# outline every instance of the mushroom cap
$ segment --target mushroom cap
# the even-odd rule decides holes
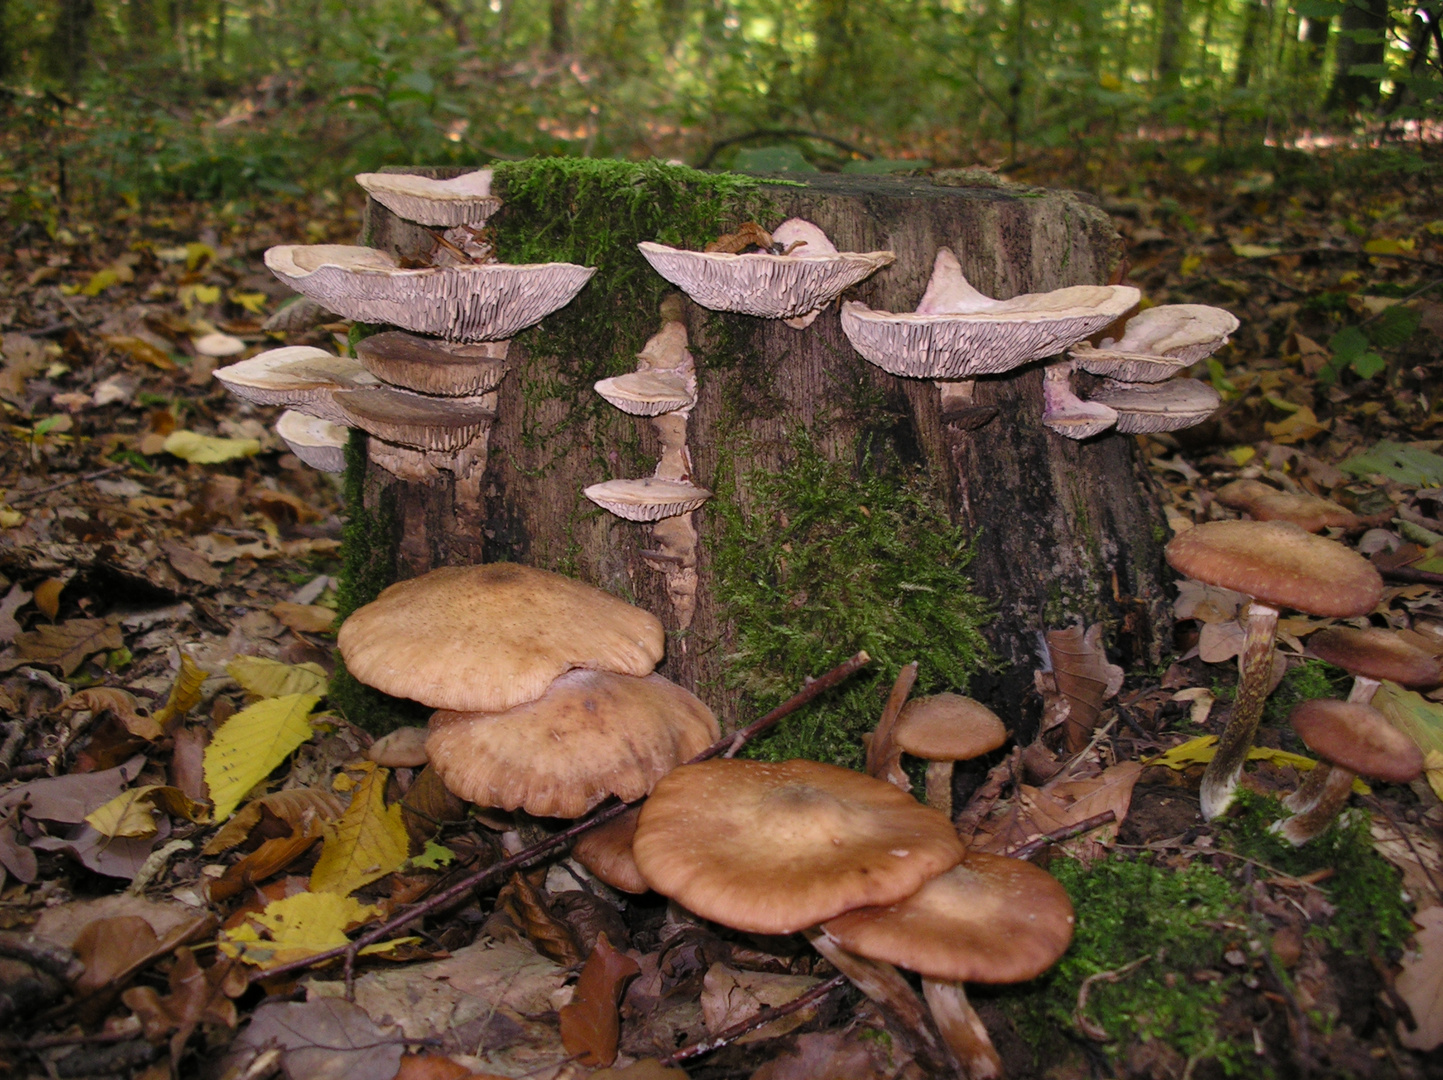
[[[403,269],[394,257],[372,248],[341,245],[285,245],[266,250],[266,266],[288,285],[346,319],[391,325],[456,342],[498,341],[508,339],[569,303],[593,275],[596,269],[565,263],[514,265],[498,263]]]
[[[1075,286],[1044,293],[1026,294],[1003,301],[987,297],[967,283],[955,254],[946,247],[938,250],[929,286],[916,313],[875,312],[862,303],[848,302],[842,306],[842,328],[855,349],[870,362],[895,375],[946,380],[1001,373],[1031,361],[1056,354],[1110,324],[1140,301],[1140,290],[1129,286]]]
[[[815,311],[895,259],[893,251],[810,253],[815,237],[798,222],[794,236],[786,230],[793,222],[784,222],[777,232],[792,239],[808,239],[808,243],[789,256],[764,253],[737,254],[687,251],[651,242],[638,244],[643,256],[660,275],[683,290],[693,301],[711,310],[730,311],[766,318],[792,319]]]
[[[969,850],[959,865],[924,884],[916,893],[887,907],[858,908],[826,922],[822,928],[845,948],[866,958],[893,963],[933,979],[961,982],[1010,983],[1032,979],[1053,965],[1065,953],[1073,934],[1075,912],[1066,891],[1054,877],[1024,860]]]
[[[1225,505],[1244,511],[1257,521],[1288,521],[1309,532],[1318,532],[1328,527],[1351,528],[1359,523],[1355,514],[1333,501],[1309,494],[1295,494],[1284,492],[1255,480],[1241,479],[1228,484],[1216,491],[1216,498]]]
[[[214,370],[213,375],[233,395],[258,404],[283,406],[341,424],[348,424],[345,415],[333,402],[334,393],[341,390],[378,386],[379,382],[357,360],[337,356],[315,347],[292,346],[267,351],[245,360]]]
[[[1171,358],[1120,352],[1115,349],[1097,349],[1085,342],[1079,342],[1070,349],[1068,354],[1077,367],[1092,374],[1128,383],[1150,383],[1161,382],[1179,373],[1188,364]]]
[[[390,173],[361,173],[354,178],[372,197],[402,218],[424,225],[451,227],[462,225],[481,225],[502,206],[501,200],[490,193],[493,170],[483,169],[448,179],[439,180],[412,174]]]
[[[465,447],[490,428],[496,413],[480,398],[452,398],[418,394],[387,386],[337,392],[332,397],[350,425],[389,442],[422,450],[451,453]]]
[[[296,457],[309,466],[323,472],[338,473],[345,471],[345,455],[349,437],[348,427],[295,410],[285,410],[276,421],[275,431]]]
[[[1183,429],[1201,423],[1214,413],[1221,404],[1220,394],[1211,385],[1195,379],[1172,379],[1161,383],[1127,383],[1109,380],[1090,393],[1090,400],[1106,405],[1117,412],[1117,431],[1130,434],[1162,432]]]
[[[595,391],[614,406],[631,415],[644,416],[655,416],[691,408],[696,400],[694,384],[684,375],[671,371],[645,370],[601,380],[594,384]]]
[[[1307,641],[1308,650],[1321,659],[1354,675],[1381,681],[1388,680],[1410,688],[1432,687],[1443,681],[1443,662],[1436,656],[1404,640],[1392,631],[1376,628],[1329,627],[1310,636]]]
[[[1382,713],[1370,705],[1329,699],[1316,699],[1297,704],[1288,716],[1290,724],[1311,750],[1328,761],[1363,776],[1384,782],[1407,783],[1421,776],[1424,765],[1423,754],[1413,740],[1389,723]]]
[[[632,851],[646,883],[697,914],[734,928],[764,934],[789,934],[857,907],[892,903],[916,891],[923,882],[958,863],[964,848],[946,816],[921,804],[888,783],[835,766],[802,760],[773,763],[731,759],[717,759],[678,768],[658,784],[642,810]]]
[[[1179,304],[1158,306],[1139,312],[1125,323],[1123,336],[1114,343],[1104,344],[1103,350],[1173,359],[1189,365],[1206,358],[1227,343],[1240,324],[1236,316],[1224,309],[1206,305]]]
[[[640,676],[648,674],[663,655],[664,631],[657,617],[588,585],[550,572],[511,563],[494,563],[479,566],[442,568],[386,588],[375,601],[356,610],[342,625],[336,641],[348,668],[357,679],[392,696],[412,699],[436,709],[501,712],[541,696],[557,676],[573,668],[599,669]]]
[[[688,513],[698,508],[712,497],[712,492],[687,482],[650,477],[638,479],[618,479],[589,486],[582,491],[586,498],[612,513],[627,520],[641,522],[652,522]]]
[[[466,345],[425,338],[401,331],[390,331],[363,338],[355,347],[357,360],[383,383],[425,394],[443,396],[470,396],[490,391],[500,384],[508,369],[505,362],[508,342],[500,342]]]
[[[1370,614],[1382,597],[1383,583],[1377,570],[1363,557],[1336,541],[1313,535],[1285,522],[1227,521],[1201,523],[1175,536],[1164,549],[1170,566],[1185,576],[1244,594],[1263,603],[1325,617],[1350,618]]]
[[[694,695],[654,673],[641,677],[592,670],[573,670],[559,676],[540,697],[501,713],[437,711],[432,717],[425,751],[449,791],[474,804],[520,810],[539,817],[577,818],[613,794],[627,802],[644,797],[663,776],[707,747],[720,736],[714,714]]]
[[[901,711],[891,733],[895,743],[907,754],[933,761],[963,761],[980,756],[1003,745],[1008,739],[1006,728],[993,711],[971,698],[950,692],[909,700]]]
[[[571,856],[603,882],[618,890],[635,894],[645,893],[649,889],[637,866],[631,850],[641,807],[632,807],[617,817],[582,834],[572,846]]]

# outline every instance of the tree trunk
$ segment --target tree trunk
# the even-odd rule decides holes
[[[954,521],[976,535],[975,589],[995,605],[997,618],[986,632],[1000,667],[971,687],[1025,737],[1035,730],[1036,702],[1027,707],[1039,632],[1081,619],[1106,622],[1123,662],[1158,660],[1166,619],[1161,586],[1163,522],[1152,486],[1135,460],[1132,438],[1111,433],[1082,444],[1053,434],[1041,424],[1042,364],[976,382],[971,406],[944,417],[936,384],[891,376],[862,360],[843,335],[836,303],[803,332],[771,320],[712,315],[688,302],[684,306],[700,387],[687,434],[698,484],[713,486],[721,457],[729,455],[735,477],[783,471],[799,423],[827,457],[848,460],[868,434],[888,442],[899,457],[921,463],[945,497]],[[642,459],[655,461],[659,445],[649,423],[622,416],[622,423],[576,422],[575,402],[546,397],[526,365],[525,334],[510,345],[511,373],[501,385],[484,484],[485,530],[459,536],[453,523],[458,498],[449,477],[428,485],[403,483],[371,465],[366,505],[394,499],[400,577],[414,576],[436,565],[503,559],[554,567],[629,595],[662,617],[670,633],[664,672],[687,687],[720,688],[731,638],[714,598],[712,551],[719,524],[705,506],[693,516],[700,534],[695,618],[682,635],[661,574],[640,553],[656,546],[643,527],[595,511],[579,491],[605,478],[606,463],[631,460],[639,437]],[[996,298],[1107,280],[1121,251],[1118,236],[1104,213],[1069,193],[946,187],[924,180],[830,176],[768,191],[781,213],[815,220],[842,251],[894,250],[896,261],[848,294],[878,310],[912,311],[923,294],[938,247],[951,246],[974,285]],[[373,202],[368,204],[363,243],[413,256],[430,248],[429,238]],[[565,444],[538,445],[529,434],[569,420]],[[760,368],[711,360],[742,354],[760,357]],[[731,708],[713,688],[708,699],[725,718]],[[405,170],[449,176],[460,170]]]
[[[1376,103],[1380,96],[1380,81],[1377,75],[1354,74],[1351,69],[1356,65],[1375,65],[1383,63],[1386,47],[1386,32],[1388,24],[1388,0],[1351,0],[1344,8],[1339,21],[1336,49],[1336,71],[1328,102],[1329,108],[1353,111],[1366,102]]]
[[[1244,20],[1238,51],[1238,57],[1233,80],[1235,88],[1242,89],[1249,85],[1261,50],[1259,39],[1262,30],[1265,25],[1265,13],[1270,7],[1269,0],[1248,0]]]
[[[1183,35],[1186,19],[1185,0],[1164,0],[1161,8],[1158,52],[1156,73],[1158,81],[1164,91],[1174,90],[1178,87],[1184,60]]]

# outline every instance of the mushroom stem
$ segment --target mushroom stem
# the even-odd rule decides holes
[[[952,781],[955,764],[953,761],[930,761],[927,766],[925,777],[925,788],[927,805],[936,809],[947,815],[950,821],[952,814]]]
[[[970,1079],[959,1067],[946,1042],[939,1038],[927,1010],[907,982],[892,964],[863,958],[843,948],[819,926],[803,931],[812,946],[879,1008],[892,1029],[926,1075],[939,1077],[958,1076]]]
[[[893,734],[897,719],[916,681],[919,665],[915,661],[903,666],[891,690],[876,728],[867,747],[865,764],[867,773],[876,778],[886,780],[904,791],[911,791],[910,781],[900,766],[901,749],[896,745]]]
[[[1299,786],[1293,793],[1282,800],[1283,807],[1295,814],[1302,813],[1313,807],[1323,792],[1333,767],[1328,761],[1318,761],[1314,767],[1307,772]]]
[[[1355,675],[1353,684],[1347,701],[1352,703],[1369,704],[1382,684],[1380,681],[1360,675]]]
[[[922,981],[923,993],[933,1019],[947,1044],[959,1061],[968,1080],[999,1080],[1004,1074],[1002,1062],[983,1024],[968,1000],[963,983],[937,980],[924,977]]]
[[[1200,785],[1201,812],[1204,820],[1213,820],[1225,812],[1232,801],[1248,752],[1251,747],[1271,685],[1272,660],[1275,649],[1275,634],[1279,610],[1254,599],[1246,611],[1244,644],[1239,657],[1240,676],[1232,715],[1219,741],[1214,758],[1207,767]]]
[[[1269,830],[1283,837],[1296,846],[1300,846],[1326,831],[1347,803],[1356,774],[1351,770],[1335,764],[1329,769],[1321,791],[1314,802],[1306,809],[1272,825]]]
[[[1073,364],[1064,360],[1048,365],[1044,372],[1044,409],[1042,418],[1044,425],[1056,433],[1075,440],[1083,440],[1098,434],[1115,425],[1118,415],[1114,410],[1100,403],[1082,400],[1072,391],[1071,382]]]

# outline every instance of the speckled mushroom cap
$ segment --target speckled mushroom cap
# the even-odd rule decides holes
[[[348,427],[294,410],[285,410],[277,420],[274,431],[287,445],[291,452],[305,464],[322,472],[339,473],[345,470],[345,452],[349,437]]]
[[[902,710],[892,731],[893,741],[907,754],[933,761],[961,761],[980,756],[1004,744],[1008,737],[1002,721],[987,707],[968,697],[949,692],[909,700]]]
[[[586,584],[546,571],[511,563],[495,563],[479,566],[442,568],[386,588],[375,601],[355,611],[343,624],[336,640],[349,671],[362,682],[386,693],[440,709],[500,712],[541,696],[557,676],[573,668],[599,669],[640,676],[648,674],[664,654],[664,631],[658,618]]]
[[[1432,687],[1443,681],[1443,660],[1405,641],[1392,631],[1376,628],[1330,627],[1312,634],[1307,640],[1307,648],[1313,655],[1354,675],[1381,681],[1388,680],[1410,688]]]
[[[403,269],[395,257],[373,248],[341,245],[284,245],[266,250],[265,265],[289,286],[344,318],[371,323],[388,324],[457,342],[498,341],[508,339],[569,303],[593,275],[596,269],[565,263],[514,265],[498,263]]]
[[[818,309],[895,259],[893,251],[809,253],[815,239],[788,256],[765,253],[737,254],[687,251],[651,242],[638,244],[645,259],[660,275],[683,290],[694,302],[713,310],[730,311],[766,318],[797,318]],[[779,235],[790,236],[785,223],[777,229]],[[799,230],[794,238],[804,238]]]
[[[1197,525],[1175,536],[1165,549],[1165,558],[1176,571],[1199,581],[1232,590],[1269,605],[1326,617],[1349,618],[1370,614],[1382,597],[1383,581],[1375,568],[1363,557],[1336,541],[1312,535],[1293,525],[1278,522],[1216,521]]]
[[[333,395],[340,390],[378,386],[379,382],[356,360],[337,356],[313,347],[294,346],[266,351],[246,360],[214,370],[213,376],[237,397],[259,404],[283,406],[341,424],[347,423],[343,412],[334,404]]]
[[[961,982],[1010,983],[1032,979],[1053,965],[1067,949],[1074,931],[1074,911],[1066,890],[1051,875],[1021,859],[969,851],[958,866],[927,882],[912,896],[886,907],[859,908],[823,923],[823,929],[846,949],[867,958],[895,964],[933,979]]]
[[[421,393],[442,396],[466,396],[484,393],[498,386],[508,370],[505,362],[508,342],[492,342],[470,345],[446,342],[399,331],[389,331],[363,338],[355,347],[357,359],[383,383]]]
[[[447,453],[461,449],[489,429],[496,415],[481,398],[450,398],[418,394],[388,386],[338,392],[332,397],[348,423],[388,442],[423,450]]]
[[[437,711],[432,717],[425,751],[449,791],[477,805],[523,810],[537,817],[576,818],[611,795],[630,802],[645,796],[659,779],[718,739],[720,730],[711,711],[694,695],[654,673],[640,678],[606,671],[580,670],[561,674],[540,697],[502,713]]]
[[[1118,415],[1116,430],[1126,434],[1149,433],[1178,430],[1197,425],[1213,414],[1221,404],[1220,393],[1210,385],[1195,379],[1172,379],[1157,383],[1130,383],[1108,380],[1089,394],[1089,399],[1113,409]]]
[[[712,497],[712,492],[685,481],[650,478],[612,480],[588,486],[582,491],[586,498],[612,513],[627,520],[643,522],[651,522],[688,513],[698,508]]]
[[[1330,500],[1307,494],[1295,494],[1284,492],[1255,480],[1241,479],[1228,484],[1216,491],[1216,498],[1225,505],[1246,512],[1257,521],[1287,521],[1309,532],[1318,532],[1325,528],[1352,528],[1358,524],[1358,518],[1344,507]]]
[[[1384,782],[1407,783],[1421,776],[1424,764],[1422,752],[1409,737],[1391,725],[1381,712],[1367,704],[1326,699],[1316,699],[1295,705],[1289,716],[1290,724],[1311,750],[1323,759],[1363,776]]]
[[[649,888],[636,865],[632,850],[632,846],[641,807],[633,807],[612,820],[585,832],[572,846],[571,856],[603,882],[618,890],[635,894],[646,893]]]
[[[677,769],[658,784],[642,810],[632,851],[648,885],[699,915],[737,929],[764,934],[789,934],[860,906],[894,903],[959,861],[964,849],[948,819],[883,781],[831,765],[802,760],[774,763],[729,759],[717,759]]]
[[[402,218],[425,225],[451,227],[462,225],[480,226],[501,207],[501,200],[490,193],[493,170],[484,169],[441,180],[411,174],[365,173],[356,175],[355,180],[376,200]]]
[[[917,311],[908,313],[877,312],[860,303],[848,302],[842,306],[842,328],[855,349],[868,360],[894,375],[945,380],[967,379],[978,375],[1003,373],[1022,364],[1056,354],[1107,326],[1139,302],[1140,290],[1129,286],[1078,286],[998,300],[983,295],[966,281],[954,252],[942,247],[936,257],[932,279]]]

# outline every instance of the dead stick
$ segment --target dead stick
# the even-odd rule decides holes
[[[349,943],[305,958],[251,973],[252,982],[300,971],[336,958],[345,957],[347,978],[349,983],[355,957],[361,949],[380,940],[418,918],[446,906],[471,892],[492,878],[509,873],[536,859],[564,847],[578,835],[620,816],[632,805],[618,802],[510,857],[467,876],[448,888],[416,904]],[[797,694],[746,728],[714,743],[686,764],[698,763],[723,754],[733,754],[750,740],[825,692],[837,686],[870,662],[868,653],[861,651],[819,678],[810,682]]]
[[[1443,901],[1443,890],[1434,878],[1431,870],[1415,846],[1411,837],[1399,824],[1394,818],[1380,798],[1371,795],[1366,802],[1380,811],[1387,820],[1392,828],[1404,842],[1439,899]]]
[[[1112,810],[1108,810],[1068,826],[1042,835],[1005,853],[1008,857],[1022,859],[1028,859],[1048,844],[1064,841],[1075,837],[1116,820],[1116,813]]]
[[[1443,585],[1443,574],[1419,570],[1407,567],[1400,567],[1389,569],[1381,569],[1380,574],[1386,580],[1406,584],[1418,584]]]
[[[79,482],[86,482],[101,478],[127,468],[125,464],[118,464],[107,468],[87,474],[73,476],[48,486],[24,492],[9,500],[12,506],[32,498],[55,491]]]
[[[837,989],[846,985],[848,981],[845,975],[839,974],[817,985],[798,997],[777,1007],[765,1007],[757,1014],[730,1027],[713,1037],[682,1048],[660,1061],[663,1067],[674,1067],[685,1061],[722,1048],[743,1036],[776,1020],[792,1014],[827,996]]]

